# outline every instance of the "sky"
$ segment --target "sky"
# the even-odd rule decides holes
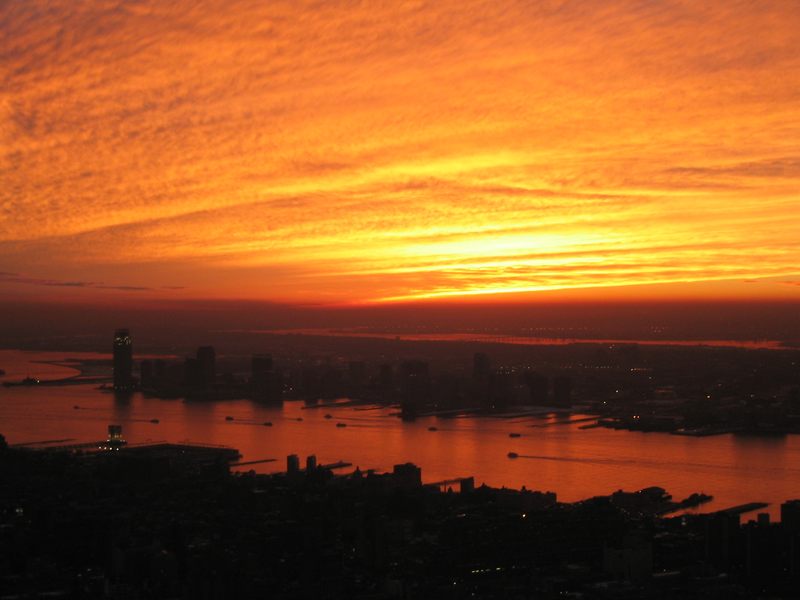
[[[800,299],[800,2],[782,1],[581,0],[287,1],[248,0],[170,1],[0,0],[0,295],[54,300],[241,299],[304,304],[406,303],[423,300],[474,301],[634,298]]]

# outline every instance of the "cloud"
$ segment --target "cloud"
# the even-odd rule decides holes
[[[81,281],[66,281],[25,276],[17,273],[4,272],[0,272],[0,284],[17,284],[52,287],[79,288],[87,288],[111,290],[132,291],[148,291],[154,288],[142,286],[118,285],[107,285],[101,282]],[[181,289],[179,288],[163,288],[166,289]]]
[[[31,0],[0,4],[0,69],[8,75],[0,95],[0,252],[4,268],[25,273],[70,273],[76,279],[39,287],[102,287],[102,279],[145,280],[156,290],[170,291],[173,281],[186,281],[194,293],[313,301],[316,295],[347,300],[480,291],[553,286],[596,286],[689,279],[792,277],[800,250],[800,149],[798,7],[794,2],[610,2],[454,0],[406,2],[208,0],[201,2]],[[606,270],[586,270],[599,263],[609,263]]]

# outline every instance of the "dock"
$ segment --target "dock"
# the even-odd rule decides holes
[[[337,461],[339,462],[324,464],[317,467],[321,469],[331,470],[350,467],[352,466],[352,463],[347,462],[343,461]]]

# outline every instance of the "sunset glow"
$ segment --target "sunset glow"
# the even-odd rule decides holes
[[[97,297],[132,294],[176,298],[242,298],[297,302],[384,302],[439,298],[507,297],[579,288],[587,299],[607,294],[649,296],[655,283],[663,297],[800,298],[800,5],[794,0],[761,2],[615,1],[611,2],[529,1],[289,2],[238,0],[198,2],[91,2],[27,0],[0,4],[0,136],[0,294]]]

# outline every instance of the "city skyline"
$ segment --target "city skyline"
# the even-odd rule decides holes
[[[428,300],[499,302],[626,299],[673,300],[799,300],[800,122],[798,109],[800,8],[793,2],[641,2],[630,0],[601,3],[552,2],[264,3],[240,2],[5,3],[0,9],[4,77],[0,217],[0,292],[6,299],[120,304],[150,300],[245,299],[297,304],[374,304]]]
[[[800,0],[95,0],[0,0],[0,538],[0,587],[7,598],[402,599],[410,598],[797,599],[800,571]]]

